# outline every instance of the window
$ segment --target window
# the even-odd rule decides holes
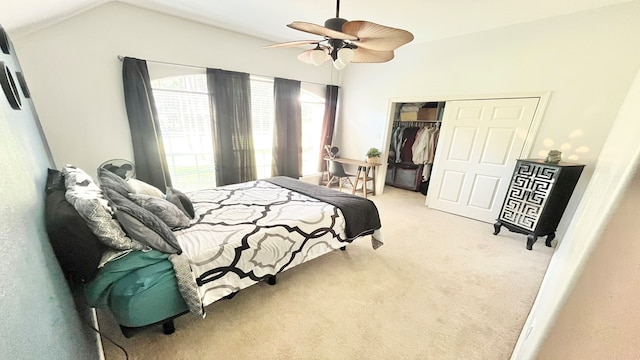
[[[320,146],[325,107],[325,99],[324,97],[325,87],[313,84],[303,84],[300,97],[302,114],[302,137],[301,141],[302,147],[302,176],[316,174],[318,170],[319,155],[321,152]],[[321,97],[318,93],[322,94]]]
[[[251,90],[252,130],[253,134],[255,151],[257,178],[259,179],[271,177],[272,155],[274,119],[274,84],[273,79],[255,76],[251,76],[250,82]]]
[[[206,75],[198,74],[165,78],[152,81],[153,92],[155,100],[168,164],[173,186],[184,191],[216,187],[215,172],[208,97],[206,79]]]
[[[151,82],[157,109],[168,164],[173,186],[184,191],[215,187],[215,171],[209,107],[206,79],[206,74],[192,74],[158,79]],[[274,113],[273,79],[259,76],[250,76],[253,133],[257,173],[257,179],[271,177]],[[324,113],[324,85],[308,84],[303,83],[301,87],[302,133],[302,176],[317,173],[318,158],[320,151],[320,137]]]

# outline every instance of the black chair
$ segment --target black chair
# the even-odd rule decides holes
[[[344,169],[342,164],[336,161],[328,160],[329,164],[329,171],[330,177],[329,181],[326,186],[329,187],[335,181],[333,180],[338,180],[339,186],[339,190],[342,190],[343,182],[348,182],[353,189],[354,186],[352,182],[351,183],[350,177],[354,177],[356,175],[347,174]]]

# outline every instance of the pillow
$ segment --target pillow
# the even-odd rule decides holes
[[[132,191],[129,192],[140,194],[144,194],[160,198],[164,198],[164,194],[161,190],[154,186],[140,180],[132,178],[126,180]]]
[[[129,198],[133,200],[137,204],[141,206],[155,215],[163,221],[167,225],[172,228],[181,228],[189,226],[190,220],[184,212],[175,205],[167,200],[143,194],[129,194]]]
[[[108,188],[112,189],[125,196],[129,193],[133,191],[129,185],[126,181],[116,174],[110,171],[103,168],[98,168],[98,177],[100,185],[103,189]]]
[[[45,198],[45,223],[48,236],[55,255],[63,271],[74,282],[87,282],[94,279],[98,270],[103,252],[106,248],[89,228],[84,220],[66,199],[64,190],[54,189]]]
[[[133,171],[133,167],[131,164],[125,163],[119,166],[115,165],[111,163],[103,163],[100,167],[105,169],[115,174],[122,179],[126,179],[127,178],[126,174]]]
[[[195,218],[195,213],[194,208],[191,201],[185,194],[178,190],[171,187],[167,187],[167,191],[166,198],[167,200],[175,205],[180,209],[191,219]]]
[[[64,178],[61,172],[57,170],[48,168],[48,173],[45,191],[47,195],[55,190],[60,190],[65,191],[66,189]]]
[[[105,191],[106,196],[113,204],[116,210],[116,217],[129,236],[159,251],[166,253],[181,253],[181,248],[170,228],[159,218],[149,211],[136,204],[131,200],[123,196],[114,190],[107,188]]]
[[[102,206],[109,212],[112,212],[106,200],[103,196],[102,191],[100,188],[88,174],[81,169],[71,165],[66,165],[62,171],[63,177],[65,181],[65,185],[67,192],[72,191],[75,195],[75,197],[81,197],[91,199],[97,199]],[[67,200],[75,207],[74,203],[70,201],[67,195]]]
[[[103,196],[102,191],[84,171],[75,167],[67,165],[62,171],[64,176],[67,190],[65,196],[66,200],[70,203],[85,221],[87,225],[103,244],[116,249],[125,250],[129,249],[142,250],[148,249],[146,246],[138,242],[127,237],[117,221],[113,219],[110,213],[112,209],[108,206],[108,202]]]

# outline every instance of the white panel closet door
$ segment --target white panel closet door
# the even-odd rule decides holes
[[[444,211],[486,222],[492,223],[497,219],[516,161],[520,156],[540,98],[519,98],[513,99],[471,100],[446,102],[427,198],[427,206]]]

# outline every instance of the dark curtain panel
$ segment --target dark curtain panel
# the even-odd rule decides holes
[[[286,176],[298,179],[302,173],[301,121],[301,106],[299,102],[301,82],[287,79],[274,78],[274,94],[275,114],[273,148],[273,153],[272,176]]]
[[[126,107],[131,133],[134,155],[134,161],[136,168],[136,178],[152,185],[166,193],[166,186],[171,186],[171,182],[165,155],[157,113],[150,82],[146,61],[133,58],[125,57],[123,61],[123,82]]]
[[[249,74],[227,71],[219,69],[207,69],[207,81],[211,113],[215,163],[216,169],[216,181],[218,186],[256,180],[256,166],[252,131],[250,81]]]
[[[325,145],[331,145],[334,131],[336,116],[339,87],[334,85],[326,85],[325,108],[324,117],[320,145],[319,167],[319,171],[326,171],[327,162],[323,160],[325,153],[324,149]]]

